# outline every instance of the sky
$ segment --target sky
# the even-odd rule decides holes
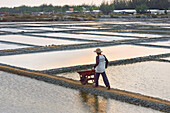
[[[58,5],[80,5],[84,3],[87,4],[94,4],[98,5],[101,4],[102,1],[111,1],[109,0],[0,0],[0,7],[15,7],[23,5],[30,6],[38,6],[44,4],[51,4],[55,6]]]

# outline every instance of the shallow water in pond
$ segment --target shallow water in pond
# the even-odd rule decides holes
[[[144,43],[140,43],[143,44],[156,45],[165,46],[170,46],[170,39],[169,41],[164,41],[156,42]]]
[[[170,60],[170,57],[166,57],[168,58],[163,58],[161,59]]]
[[[94,63],[95,62],[96,54],[94,51],[96,48],[90,48],[88,49],[84,49],[70,50],[51,52],[38,53],[28,54],[18,55],[4,56],[0,57],[0,63],[9,64],[9,65],[21,67],[36,70],[44,70],[57,68],[73,66],[88,64]],[[132,58],[159,54],[170,53],[170,49],[155,48],[138,46],[130,45],[119,45],[115,46],[101,47],[101,48],[103,52],[107,57],[109,61]]]
[[[154,62],[142,62],[140,63],[131,64],[125,65],[114,66],[110,66],[106,69],[106,73],[108,77],[110,84],[112,88],[116,88],[124,90],[138,93],[150,96],[156,97],[170,101],[170,79],[169,75],[170,71],[169,69],[170,67],[170,63]],[[55,76],[61,76],[72,79],[77,80],[79,80],[80,79],[78,73],[74,72],[75,73],[70,73],[58,74]],[[105,86],[102,79],[102,76],[100,76],[99,83],[100,85]]]
[[[13,74],[11,74],[0,71],[0,112],[3,113],[57,113],[110,113],[140,113],[138,112],[147,113],[161,113],[161,112],[147,108],[126,103],[117,101],[112,99],[107,99],[100,96],[96,96],[91,94],[86,93],[71,89],[66,88],[41,81],[20,76]]]
[[[142,38],[148,37],[149,38],[162,37],[162,35],[148,34],[146,34],[142,33],[144,34],[140,33],[120,33],[116,32],[118,33],[114,32],[101,32],[93,31],[89,31],[87,32],[79,32],[82,33],[86,33],[99,34],[113,35],[123,36],[127,36],[128,38],[128,36],[141,37],[141,38],[144,37]]]
[[[50,26],[51,27],[24,27],[21,29],[34,30],[41,30],[54,31],[63,31],[72,30],[74,29],[70,29],[58,28]]]
[[[117,24],[117,25],[133,25],[133,24],[139,24],[143,22],[139,22],[139,21],[132,21],[132,22],[129,21],[129,22],[128,21],[124,21],[124,20],[120,21],[118,19],[115,19],[114,21],[104,21],[102,23],[104,23],[104,24],[114,24],[115,25]],[[126,19],[125,20],[126,20]]]
[[[97,35],[99,36],[95,35],[97,36],[92,35],[80,34],[75,34],[61,33],[45,33],[41,34],[34,34],[34,35],[49,36],[58,37],[62,37],[76,39],[82,39],[91,40],[102,41],[106,41],[121,40],[135,39],[137,38],[129,38],[131,37],[127,38],[129,37],[125,38],[123,37],[109,36],[103,36]]]
[[[142,22],[141,25],[148,25],[161,27],[169,27],[170,25],[170,23],[166,22],[164,23],[158,22],[160,23],[147,22]]]
[[[0,31],[11,32],[15,32],[13,33],[20,32],[35,32],[35,30],[27,30],[23,29],[11,28],[0,28]]]
[[[48,27],[49,25],[48,24],[36,23],[21,23],[21,25],[28,26],[43,26],[41,27],[46,26]]]
[[[25,48],[29,48],[31,46],[26,46],[13,44],[1,43],[0,41],[0,50],[12,49]]]
[[[86,27],[82,26],[84,27],[76,26],[71,26],[73,27],[68,27],[66,28],[77,29],[105,29],[104,27],[100,27],[102,28],[98,27]]]
[[[0,40],[7,41],[16,42],[20,43],[29,44],[41,46],[50,45],[54,44],[55,45],[60,45],[75,44],[88,43],[90,42],[80,41],[74,41],[68,40],[56,39],[48,38],[36,37],[32,36],[16,35],[1,35],[0,38]]]

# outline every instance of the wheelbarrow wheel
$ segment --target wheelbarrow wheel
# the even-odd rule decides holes
[[[88,78],[84,76],[82,76],[80,80],[81,84],[83,85],[87,84]]]

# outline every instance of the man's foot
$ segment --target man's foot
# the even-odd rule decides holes
[[[99,86],[94,86],[92,87],[97,88]]]
[[[107,90],[110,90],[110,86],[109,87],[108,85]]]

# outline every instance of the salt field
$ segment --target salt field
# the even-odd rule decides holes
[[[57,45],[62,45],[67,44],[65,45],[72,44],[79,44],[84,43],[88,43],[90,42],[76,41],[67,40],[57,39],[46,38],[44,37],[45,38],[41,37],[26,36],[22,35],[2,35],[1,37],[0,35],[0,40],[7,41],[22,43],[26,44],[30,44],[39,46],[52,45],[52,44]]]
[[[52,26],[50,27],[24,27],[21,29],[28,30],[33,30],[31,31],[35,30],[39,30],[50,31],[61,31],[74,30],[72,29],[67,29],[57,28]]]
[[[109,36],[102,36],[98,35],[100,36],[95,35],[97,36],[92,35],[80,34],[74,34],[60,33],[46,33],[42,34],[34,34],[36,37],[36,35],[43,36],[47,36],[58,37],[62,37],[74,39],[84,39],[89,40],[104,41],[109,41],[120,40],[137,39],[135,38],[130,38],[132,37],[127,38],[129,37],[125,38],[123,37]]]
[[[3,113],[24,113],[22,112],[29,113],[39,112],[44,113],[56,113],[56,111],[59,113],[69,112],[76,113],[87,113],[91,112],[94,113],[99,112],[103,113],[107,112],[112,113],[116,113],[129,112],[134,113],[138,112],[157,113],[161,113],[161,112],[147,108],[142,107],[122,102],[117,101],[112,99],[107,99],[100,96],[97,96],[75,90],[62,87],[36,80],[15,75],[16,74],[11,74],[0,71],[0,112]]]
[[[82,33],[90,33],[94,34],[107,35],[111,35],[124,36],[128,36],[126,37],[130,36],[137,37],[146,38],[144,37],[151,38],[162,37],[162,35],[149,34],[139,33],[126,33],[120,32],[122,33],[110,32],[99,32],[93,31],[89,31],[87,32],[79,32]]]
[[[170,62],[170,57],[166,57],[168,58],[163,58],[161,59],[169,60]]]
[[[90,49],[70,50],[65,51],[49,52],[41,53],[25,54],[21,55],[5,56],[0,57],[0,59],[1,63],[2,63],[19,67],[21,67],[33,70],[44,70],[57,68],[75,66],[85,64],[90,64],[95,62],[96,53],[94,53],[95,48],[90,48]],[[166,53],[170,52],[170,50],[168,49],[164,49],[145,47],[129,45],[118,45],[120,46],[116,46],[102,47],[101,48],[104,52],[104,53],[110,61],[132,58],[146,56],[150,55],[154,55]]]
[[[71,27],[66,27],[70,29],[70,28],[73,29],[88,29],[86,30],[91,29],[103,29],[105,28],[101,28],[97,27],[99,28],[95,27],[84,27],[75,26]]]
[[[27,30],[23,29],[11,28],[0,28],[0,31],[11,32],[15,33],[20,32],[32,32],[36,30]]]
[[[14,49],[25,48],[29,48],[31,46],[26,46],[13,44],[1,43],[0,41],[0,50]]]
[[[139,63],[125,65],[115,66],[109,66],[106,71],[108,78],[110,82],[111,87],[116,88],[123,90],[125,89],[128,91],[141,93],[140,94],[148,95],[154,97],[165,99],[170,101],[170,95],[169,97],[170,91],[170,87],[169,82],[170,84],[169,73],[170,73],[169,66],[170,68],[170,63],[154,62],[143,62]],[[72,73],[68,73],[58,74],[55,76],[60,76],[65,77],[71,79],[78,80],[80,79],[78,73],[74,72]],[[105,86],[102,79],[102,76],[100,76],[99,83],[100,85]]]
[[[154,113],[161,113],[161,111],[169,111],[170,95],[170,79],[169,75],[170,71],[170,54],[169,29],[170,25],[168,20],[159,22],[151,19],[147,20],[148,19],[115,19],[117,18],[107,21],[79,21],[27,22],[1,22],[0,25],[0,103],[0,113],[57,113],[65,113],[69,112],[76,113]],[[96,57],[95,48],[101,48],[101,49],[111,63],[110,64],[106,71],[111,87],[110,92],[102,86],[105,86],[101,76],[99,82],[100,87],[94,89],[94,87],[90,85],[82,86],[77,71],[84,70],[90,70],[93,66],[89,64],[95,64]],[[62,85],[54,80],[54,78],[61,80],[61,84],[65,82],[65,80],[72,81],[68,84],[81,88],[70,87]],[[118,93],[114,92],[118,88],[125,93],[124,97],[122,96],[117,97]],[[149,100],[139,97],[141,96],[148,96]],[[131,98],[127,95],[127,91],[132,93]],[[104,96],[104,95],[114,94],[114,97]],[[151,101],[155,99],[161,100],[161,102],[155,101]],[[98,93],[90,92],[91,90],[96,91],[100,92]],[[169,106],[165,110],[163,106]],[[53,82],[48,82],[51,78]],[[92,88],[89,90],[84,90],[87,88]],[[36,77],[32,77],[35,73]],[[44,79],[49,76],[49,79]],[[125,100],[122,99],[126,96]],[[133,95],[139,95],[136,97]],[[22,74],[27,72],[27,74]]]
[[[140,43],[143,44],[156,45],[161,46],[170,46],[170,40],[168,41],[162,41],[156,42],[144,43]]]

